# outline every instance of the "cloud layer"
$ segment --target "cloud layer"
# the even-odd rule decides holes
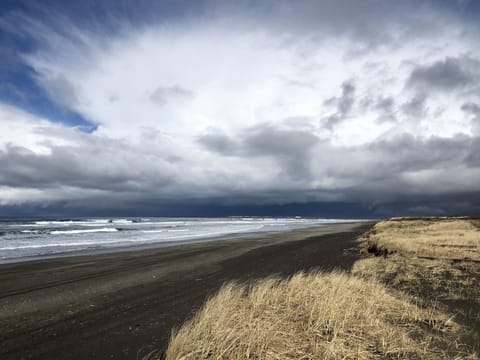
[[[5,32],[31,40],[36,46],[21,52],[18,60],[34,71],[36,83],[60,109],[83,115],[98,127],[91,133],[24,110],[21,105],[0,103],[0,206],[45,206],[64,202],[88,209],[146,203],[204,202],[218,204],[272,204],[338,202],[358,203],[376,213],[436,213],[480,211],[477,194],[480,190],[480,106],[478,32],[455,8],[438,7],[428,2],[394,4],[387,1],[286,1],[252,6],[247,3],[204,3],[197,16],[188,11],[156,21],[145,15],[141,26],[118,12],[103,28],[98,23],[88,26],[59,11],[53,23],[31,13],[16,10],[4,14],[0,23]]]

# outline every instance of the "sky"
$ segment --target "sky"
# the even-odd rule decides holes
[[[380,0],[148,1],[14,1],[4,0],[0,4],[0,216],[19,215],[42,216],[84,216],[145,215],[154,216],[291,215],[338,217],[374,217],[430,215],[480,214],[480,1],[472,0]]]

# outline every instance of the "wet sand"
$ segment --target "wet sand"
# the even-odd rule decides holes
[[[213,295],[226,280],[248,281],[271,275],[287,276],[299,271],[313,269],[349,269],[358,256],[355,239],[373,224],[332,224],[321,228],[297,230],[278,234],[259,235],[252,238],[213,241],[194,244],[103,254],[52,259],[0,265],[0,359],[136,359],[155,349],[165,349],[172,328],[179,326],[195,312],[209,296]]]

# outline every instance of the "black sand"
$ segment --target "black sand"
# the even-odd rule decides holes
[[[154,349],[164,349],[172,328],[180,325],[228,280],[244,281],[272,275],[287,276],[299,271],[317,268],[327,270],[335,268],[348,270],[358,257],[355,239],[372,224],[343,224],[314,229],[299,230],[287,233],[258,236],[254,238],[205,242],[197,244],[106,254],[73,257],[0,265],[0,359],[136,359]]]

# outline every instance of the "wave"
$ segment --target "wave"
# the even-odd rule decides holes
[[[23,230],[19,232],[22,232],[20,233],[35,234],[43,234],[48,232],[41,230]]]
[[[142,233],[157,233],[174,232],[182,232],[191,231],[188,229],[160,229],[156,230],[141,230]]]
[[[127,219],[120,219],[118,220],[112,220],[112,223],[127,224],[134,223],[135,221]]]
[[[27,257],[33,255],[43,255],[97,248],[129,247],[139,244],[165,243],[190,241],[194,242],[216,237],[230,238],[231,234],[284,231],[292,229],[313,227],[326,225],[332,223],[340,223],[358,221],[349,219],[292,218],[276,218],[262,217],[262,218],[243,216],[244,217],[218,218],[87,218],[28,219],[15,222],[0,222],[0,259],[11,258]]]
[[[78,234],[87,233],[106,232],[115,232],[119,231],[119,229],[113,228],[102,228],[100,229],[95,229],[75,230],[55,230],[50,232],[50,234],[54,235],[65,234]]]
[[[58,243],[36,244],[23,245],[4,247],[0,248],[0,251],[5,250],[9,250],[36,249],[43,248],[66,247],[83,246],[92,247],[101,247],[102,243],[96,242],[97,241],[92,241],[90,242],[78,242]]]
[[[56,220],[52,221],[35,221],[35,225],[62,225],[73,224],[78,223],[78,221],[70,220]]]
[[[77,219],[79,220],[49,220],[35,221],[35,225],[47,226],[50,225],[90,225],[107,224],[111,223],[116,224],[129,224],[133,223],[138,222],[133,220],[127,219],[87,219],[83,220]]]
[[[36,249],[61,247],[62,248],[75,247],[79,246],[83,248],[93,247],[98,248],[113,246],[118,246],[129,243],[138,243],[167,242],[177,240],[185,240],[215,236],[226,235],[231,232],[223,230],[221,231],[214,231],[195,234],[171,235],[163,239],[147,239],[143,238],[135,239],[123,239],[119,241],[103,241],[92,240],[88,241],[51,242],[39,244],[29,244],[1,247],[0,251],[4,251]],[[60,231],[51,232],[51,234],[63,234],[101,232],[113,232],[118,231],[118,229],[110,228],[105,228],[101,229],[78,230]],[[182,232],[188,230],[161,230],[159,232]],[[243,232],[247,232],[250,230],[245,230],[241,231],[235,231],[235,233]],[[157,232],[156,230],[150,231],[141,231],[144,232]]]

